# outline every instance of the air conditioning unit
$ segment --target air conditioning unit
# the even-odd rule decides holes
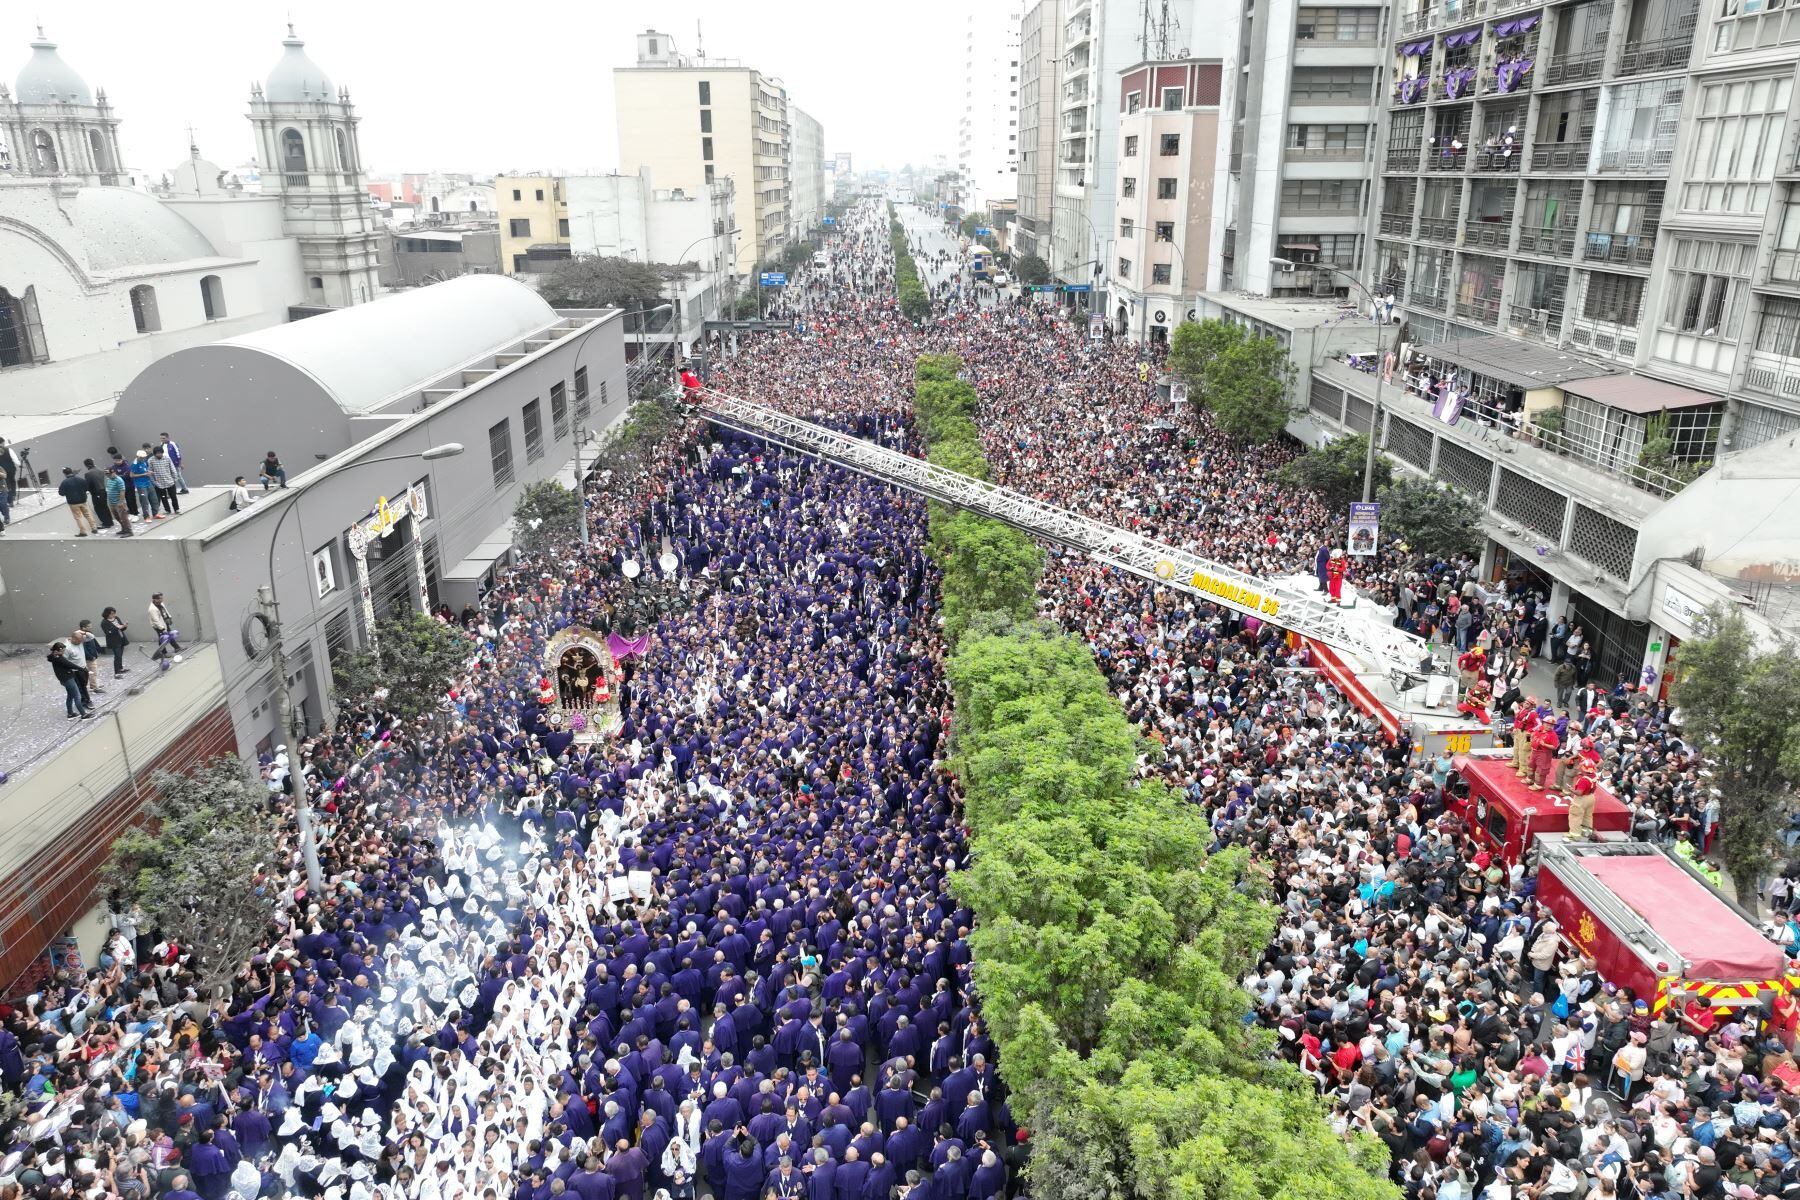
[[[1296,263],[1290,260],[1281,258],[1277,258],[1271,260],[1276,269],[1279,273],[1288,274],[1294,273],[1296,269]]]

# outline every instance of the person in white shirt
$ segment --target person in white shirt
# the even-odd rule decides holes
[[[248,490],[245,477],[240,475],[235,477],[231,492],[230,510],[235,512],[248,508],[253,502],[251,494]]]

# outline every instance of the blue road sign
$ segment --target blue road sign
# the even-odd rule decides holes
[[[975,236],[991,236],[993,232],[991,228],[981,227],[977,227],[975,230]]]
[[[1066,285],[1064,290],[1069,293],[1089,293],[1092,289],[1090,284],[1078,284],[1076,285]]]
[[[760,274],[760,287],[781,287],[787,285],[787,277],[785,273],[773,272],[765,272]]]
[[[831,216],[827,216],[822,219],[822,224],[828,226],[835,226],[837,222],[836,218]]]

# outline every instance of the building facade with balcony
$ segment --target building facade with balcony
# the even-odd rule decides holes
[[[1203,290],[1214,214],[1213,196],[1222,67],[1220,59],[1138,63],[1125,71],[1114,85],[1120,114],[1120,173],[1122,193],[1117,201],[1114,249],[1107,266],[1109,318],[1116,332],[1139,341],[1166,342],[1175,325],[1195,314],[1195,297]],[[1123,194],[1124,180],[1136,181],[1129,196]]]
[[[681,53],[670,35],[649,29],[637,36],[637,65],[613,71],[621,171],[634,172],[648,167],[660,187],[679,188],[691,194],[723,177],[734,181],[736,214],[745,235],[738,243],[736,271],[746,275],[759,260],[774,259],[788,242],[793,229],[795,152],[791,97],[779,80],[733,60],[696,58]],[[816,140],[821,156],[824,137],[821,126]],[[804,150],[797,160],[803,165],[812,151]]]
[[[1359,276],[1367,255],[1366,218],[1389,8],[1380,2],[1298,6],[1287,0],[1263,0],[1234,10],[1225,42],[1233,51],[1224,83],[1223,108],[1228,117],[1218,145],[1214,192],[1222,234],[1214,240],[1207,268],[1208,289],[1282,298],[1341,295],[1349,288],[1342,273]]]
[[[1020,0],[992,0],[966,7],[961,52],[961,103],[957,124],[957,205],[970,213],[986,212],[995,203],[1016,200],[1020,142],[1019,109],[1021,74],[1021,38],[1024,7]]]
[[[1058,127],[1050,205],[1051,253],[1045,256],[1053,275],[1062,282],[1092,287],[1088,300],[1096,312],[1112,312],[1106,298],[1108,264],[1116,261],[1115,242],[1119,201],[1134,200],[1143,180],[1121,170],[1120,109],[1114,84],[1131,65],[1149,61],[1183,61],[1196,48],[1222,44],[1230,18],[1216,6],[1193,0],[1168,3],[1150,20],[1142,5],[1121,0],[1064,0],[1061,21],[1060,80],[1056,105]],[[1186,98],[1175,89],[1165,92],[1159,101],[1178,113],[1187,106]]]
[[[1731,4],[1702,9],[1695,0],[1582,0],[1544,5],[1501,0],[1402,3],[1391,41],[1370,286],[1398,301],[1411,341],[1423,343],[1493,333],[1584,355],[1607,366],[1710,393],[1720,409],[1708,452],[1745,449],[1800,427],[1800,262],[1800,175],[1793,75],[1800,53],[1800,26],[1790,34],[1786,18]]]
[[[1051,235],[1059,111],[1061,14],[1064,0],[1039,0],[1026,10],[1020,26],[1019,102],[1016,251],[1020,255],[1035,255],[1048,263],[1052,257]]]

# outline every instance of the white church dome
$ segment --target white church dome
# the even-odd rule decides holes
[[[124,187],[83,187],[76,192],[73,222],[82,242],[90,269],[108,270],[219,257],[215,248],[195,227],[153,197]]]
[[[332,83],[322,70],[305,54],[303,41],[294,34],[290,24],[288,37],[283,40],[284,53],[267,79],[264,91],[266,100],[273,103],[289,103],[328,100],[335,98]]]
[[[94,106],[94,94],[86,81],[63,61],[57,53],[56,44],[48,40],[40,26],[38,38],[31,43],[33,53],[18,77],[15,92],[15,100],[22,105],[45,105],[63,103]]]

